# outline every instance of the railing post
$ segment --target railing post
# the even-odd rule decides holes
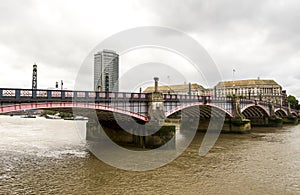
[[[207,99],[206,96],[202,96],[203,100],[203,102],[206,106],[207,103]]]
[[[33,89],[32,92],[32,98],[35,99],[36,99],[36,89]]]
[[[51,99],[51,91],[49,89],[47,92],[47,98],[50,99]]]
[[[270,117],[272,118],[276,118],[275,111],[275,106],[273,101],[272,101],[270,102],[269,103],[269,109]]]
[[[238,97],[234,97],[232,100],[232,111],[233,111],[232,113],[234,118],[237,119],[244,119],[244,117],[241,112],[240,103],[240,99]]]
[[[95,101],[98,100],[99,100],[99,91],[96,91],[95,94]]]
[[[15,97],[16,99],[20,99],[20,89],[16,89],[15,92]]]

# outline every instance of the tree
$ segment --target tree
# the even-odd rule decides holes
[[[294,96],[290,95],[287,97],[289,103],[290,103],[291,108],[294,109],[299,109],[300,108],[299,103],[299,102]]]

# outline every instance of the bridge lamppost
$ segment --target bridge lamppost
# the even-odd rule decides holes
[[[155,92],[156,94],[158,91],[158,84],[159,78],[158,77],[154,77],[155,85],[154,93]]]
[[[101,76],[97,81],[96,86],[98,87],[94,90],[98,90],[98,92],[102,92],[103,86],[102,87]]]
[[[260,89],[259,96],[259,100],[262,101],[262,89]]]
[[[249,88],[248,93],[248,98],[250,101],[251,95],[251,90]]]
[[[168,88],[168,94],[172,93],[171,92],[170,87],[171,89],[170,84],[170,75],[167,76],[168,81],[168,85],[167,90]]]
[[[109,74],[107,71],[105,74],[105,92],[108,93],[109,91]]]
[[[32,90],[36,90],[37,88],[37,66],[35,63],[33,66],[32,82]]]
[[[98,92],[101,92],[101,85],[98,85]]]
[[[237,96],[237,87],[236,89],[235,84],[233,84],[234,94],[234,96]]]

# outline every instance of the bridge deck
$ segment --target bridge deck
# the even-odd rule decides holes
[[[66,106],[71,107],[71,104],[77,103],[86,104],[85,108],[101,108],[105,107],[108,110],[118,109],[127,112],[140,115],[147,116],[148,112],[148,105],[151,100],[149,100],[149,94],[145,93],[112,92],[79,91],[61,90],[56,89],[54,90],[40,89],[34,90],[30,89],[0,88],[0,112],[4,112],[10,106],[14,106],[22,104],[22,108],[34,109],[40,107],[40,104],[54,106],[48,103],[62,103],[62,106]],[[178,111],[178,110],[193,106],[209,105],[224,111],[232,117],[233,111],[233,100],[230,98],[219,98],[208,96],[191,95],[169,94],[164,94],[163,97],[164,110],[166,115],[171,114]],[[270,116],[270,102],[266,102],[253,100],[249,100],[241,99],[239,105],[242,112],[249,107],[261,107]],[[275,105],[276,111],[281,110],[285,113],[287,113],[288,108],[280,105]],[[298,114],[300,112],[292,109],[291,112]],[[260,110],[254,110],[254,112],[258,112]],[[17,108],[22,109],[19,105]]]

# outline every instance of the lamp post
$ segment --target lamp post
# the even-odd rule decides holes
[[[168,94],[170,94],[170,89],[171,91],[170,86],[170,76],[169,75],[167,76],[168,82]]]
[[[37,66],[35,63],[33,66],[32,82],[32,90],[36,90],[37,88]]]
[[[107,71],[105,74],[105,92],[108,93],[109,91],[109,74]]]
[[[155,85],[154,92],[157,93],[158,91],[158,84],[159,78],[158,77],[154,77]]]
[[[262,89],[260,89],[259,98],[260,101],[262,101]]]
[[[237,89],[235,87],[235,82],[234,73],[237,71],[235,69],[231,70],[233,71],[232,75],[233,73],[233,84],[234,96],[237,96]]]

